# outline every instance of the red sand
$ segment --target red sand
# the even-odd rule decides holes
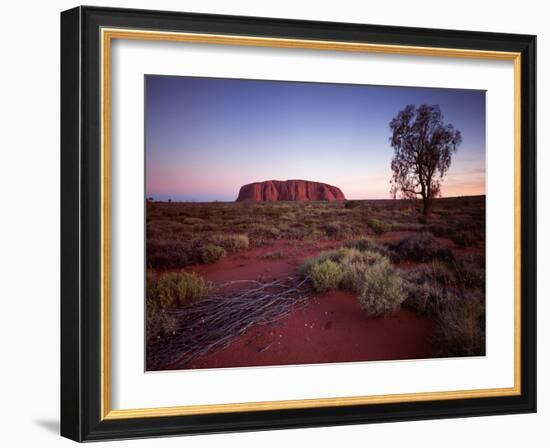
[[[212,368],[343,362],[429,358],[432,354],[431,341],[435,324],[429,319],[423,318],[408,310],[402,309],[392,317],[373,319],[359,309],[355,294],[334,291],[317,297],[307,306],[296,311],[286,318],[271,325],[252,327],[227,347],[205,356],[186,368]]]
[[[324,250],[342,246],[343,241],[328,241],[306,244],[290,241],[281,240],[271,245],[252,249],[247,251],[229,255],[214,264],[189,266],[186,270],[195,272],[207,281],[221,283],[236,280],[243,280],[272,279],[296,274],[296,270],[305,259],[312,257]],[[265,258],[266,254],[281,252],[282,256],[278,258]]]
[[[385,318],[370,318],[358,307],[356,294],[332,291],[316,297],[305,307],[297,310],[287,317],[271,325],[252,327],[228,346],[205,356],[188,366],[175,365],[170,368],[212,368],[342,362],[428,358],[432,356],[431,345],[435,324],[432,320],[418,315],[406,309],[402,309],[392,316]],[[328,241],[313,243],[303,243],[291,241],[278,241],[274,244],[231,255],[212,265],[198,265],[187,268],[202,276],[205,280],[220,283],[235,280],[271,279],[295,274],[298,267],[304,260],[316,255],[321,251],[341,246],[343,241]],[[397,241],[416,232],[390,232],[375,238],[381,241]],[[437,238],[459,255],[477,251],[470,249],[458,249],[450,239]],[[419,263],[405,262],[398,265],[399,269],[412,269]],[[264,255],[281,252],[281,257],[270,259]]]

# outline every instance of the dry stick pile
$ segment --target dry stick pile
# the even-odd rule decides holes
[[[267,282],[247,281],[252,286],[232,292],[216,293],[182,308],[170,311],[169,314],[177,318],[177,328],[173,335],[152,341],[147,347],[147,361],[148,369],[153,370],[169,368],[184,368],[197,358],[212,351],[226,346],[236,337],[242,334],[251,326],[270,324],[286,316],[300,305],[304,305],[313,295],[310,280],[296,277],[288,277]],[[221,284],[217,289],[219,291],[239,281]]]

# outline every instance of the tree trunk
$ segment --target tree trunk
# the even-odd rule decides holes
[[[423,216],[426,222],[428,221],[428,218],[431,206],[431,198],[427,197],[428,196],[423,196]]]

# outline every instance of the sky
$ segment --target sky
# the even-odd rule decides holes
[[[452,89],[335,84],[147,75],[145,79],[145,129],[146,195],[156,200],[193,201],[235,201],[241,185],[267,180],[299,179],[323,182],[339,187],[348,199],[390,199],[391,162],[394,153],[389,140],[391,134],[389,124],[393,117],[408,104],[439,104],[445,121],[461,131],[463,139],[442,185],[442,197],[485,194],[485,91]]]

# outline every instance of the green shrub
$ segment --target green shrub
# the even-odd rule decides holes
[[[375,234],[379,235],[388,232],[392,230],[392,226],[388,223],[374,218],[373,219],[369,219],[368,223],[369,227],[373,230]]]
[[[397,311],[406,298],[406,293],[401,279],[396,273],[388,258],[382,258],[371,265],[364,271],[361,291],[358,297],[358,302],[361,308],[367,311],[370,316],[376,317],[389,315]]]
[[[207,264],[214,263],[224,257],[225,257],[226,253],[225,249],[223,247],[212,244],[207,244],[200,248],[200,257],[202,262]]]
[[[392,245],[392,249],[395,256],[400,260],[410,260],[422,262],[432,261],[436,259],[447,261],[450,261],[454,259],[452,251],[436,240],[430,232],[424,232],[423,233],[412,235]]]
[[[315,291],[323,293],[331,289],[338,288],[343,276],[342,270],[338,264],[330,260],[326,260],[318,264],[315,264],[311,269],[310,274]]]
[[[407,296],[401,279],[397,274],[387,257],[378,252],[366,250],[361,251],[355,248],[342,247],[336,250],[326,251],[311,259],[305,261],[301,268],[302,275],[308,276],[312,278],[314,289],[320,293],[330,289],[339,288],[359,293],[358,302],[361,308],[366,310],[373,317],[384,316],[392,313],[398,309]]]
[[[351,259],[347,260],[341,262],[341,267],[343,274],[341,282],[341,288],[348,291],[357,292],[361,292],[363,287],[364,281],[365,276],[364,275],[368,267],[368,263],[360,260],[355,260]]]
[[[207,288],[202,278],[193,273],[179,272],[168,272],[158,276],[150,275],[147,276],[147,286],[146,286],[148,306],[157,307],[164,309],[176,308],[191,300],[204,296],[207,292]]]
[[[340,259],[341,255],[340,250],[336,249],[334,250],[324,251],[314,257],[310,258],[306,260],[300,265],[299,270],[300,275],[304,277],[310,276],[312,268],[317,265],[327,260],[336,261]]]
[[[226,250],[232,252],[240,250],[244,250],[249,248],[249,237],[245,234],[215,234],[208,238],[209,242],[215,245],[222,247]]]

